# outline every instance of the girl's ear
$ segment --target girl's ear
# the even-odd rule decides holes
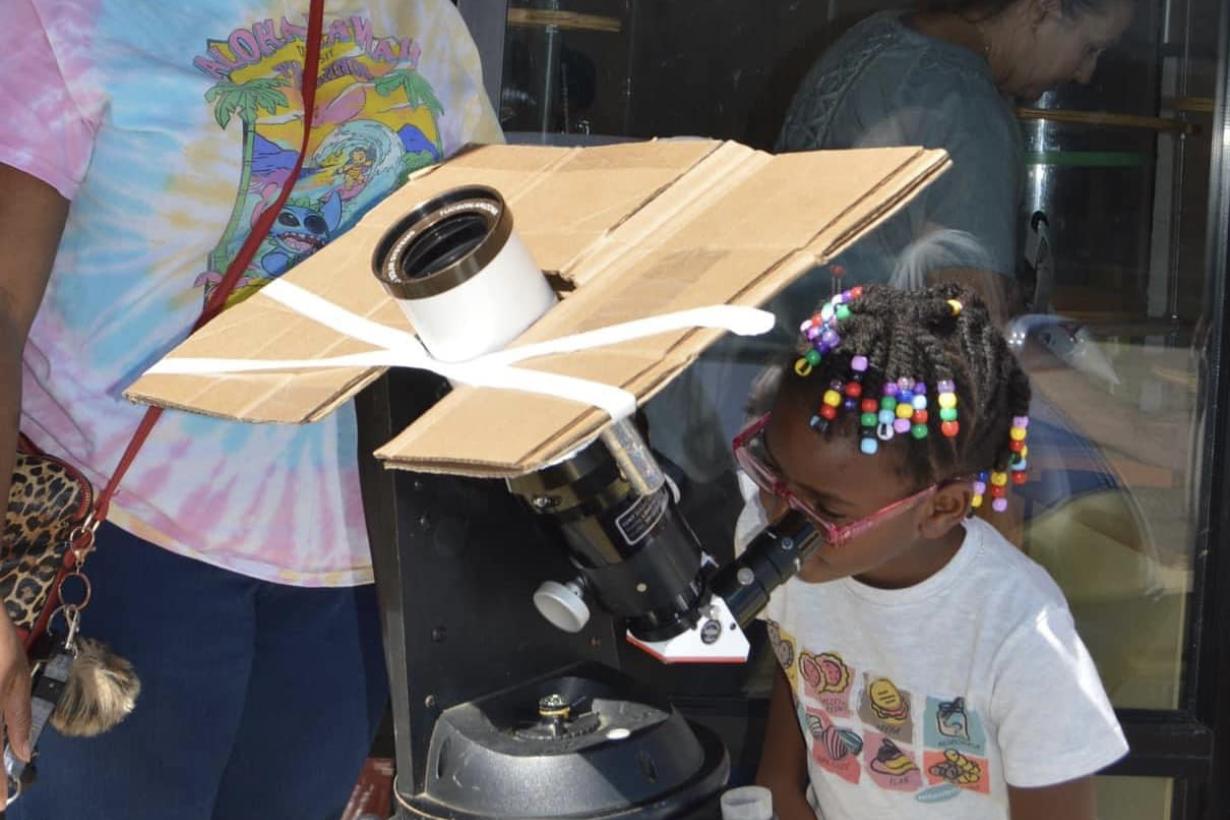
[[[920,534],[926,539],[937,539],[946,535],[955,527],[961,524],[970,512],[973,495],[972,486],[967,482],[955,482],[941,486],[924,507],[924,515],[920,524]]]

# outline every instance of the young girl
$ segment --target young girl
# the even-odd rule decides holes
[[[791,507],[811,517],[825,541],[766,608],[770,638],[779,661],[758,782],[772,789],[779,818],[795,818],[1011,818],[1015,820],[1095,820],[1093,774],[1124,755],[1127,745],[1061,593],[1046,573],[971,511],[981,507],[1003,510],[1010,486],[1026,481],[1029,389],[1027,379],[974,294],[952,284],[914,292],[874,286],[837,295],[804,325],[805,352],[787,366],[770,413],[754,421],[734,442],[739,463],[760,488],[760,500],[770,521]]]

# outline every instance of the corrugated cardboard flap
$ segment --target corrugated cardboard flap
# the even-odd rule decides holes
[[[840,251],[904,203],[949,164],[944,152],[909,148],[770,155],[733,143],[705,141],[659,141],[584,149],[494,146],[474,150],[420,175],[368,214],[356,227],[286,274],[286,279],[360,315],[403,329],[406,320],[370,274],[370,257],[376,241],[397,218],[430,195],[459,184],[482,183],[499,189],[511,206],[517,228],[543,269],[557,272],[576,288],[514,344],[545,340],[657,314],[716,304],[760,305],[808,269]],[[496,477],[519,474],[559,458],[597,433],[607,418],[601,411],[564,400],[461,386],[376,454],[393,467]],[[135,400],[250,421],[304,422],[321,418],[375,377],[380,370],[340,369],[237,376],[145,375],[127,393]],[[170,356],[311,359],[365,350],[368,346],[294,313],[258,292],[179,345]],[[720,335],[718,331],[693,329],[601,349],[527,361],[520,366],[578,376],[623,387],[646,401]]]

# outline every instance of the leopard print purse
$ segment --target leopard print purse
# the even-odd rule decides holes
[[[10,618],[29,651],[45,631],[52,614],[59,607],[61,582],[80,561],[90,539],[85,526],[93,506],[94,494],[90,483],[79,471],[64,461],[39,452],[23,437],[19,443],[16,463],[10,487],[0,553],[0,595]]]
[[[89,603],[92,588],[82,568],[93,547],[95,494],[87,478],[67,462],[41,452],[23,437],[19,438],[0,547],[0,593],[8,615],[22,641],[36,679],[41,669],[59,652],[73,656],[60,696],[51,702],[50,722],[64,735],[89,737],[108,730],[132,712],[141,687],[133,667],[103,644],[76,634],[81,614]],[[24,786],[23,767],[6,755],[5,764],[10,794]],[[33,730],[42,731],[37,719]]]

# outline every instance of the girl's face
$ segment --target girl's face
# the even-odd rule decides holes
[[[791,491],[836,525],[843,525],[873,514],[892,503],[916,493],[920,488],[897,469],[901,449],[887,444],[875,457],[861,454],[855,437],[834,436],[831,440],[811,430],[806,421],[810,414],[797,402],[779,399],[763,435],[766,453]],[[801,580],[817,583],[844,577],[870,574],[907,554],[923,539],[939,537],[961,520],[963,509],[945,526],[937,523],[936,504],[952,506],[952,493],[943,489],[936,496],[919,502],[917,506],[876,524],[872,529],[840,546],[823,545],[809,557],[798,574]],[[786,501],[762,490],[760,500],[771,523],[786,513]]]

